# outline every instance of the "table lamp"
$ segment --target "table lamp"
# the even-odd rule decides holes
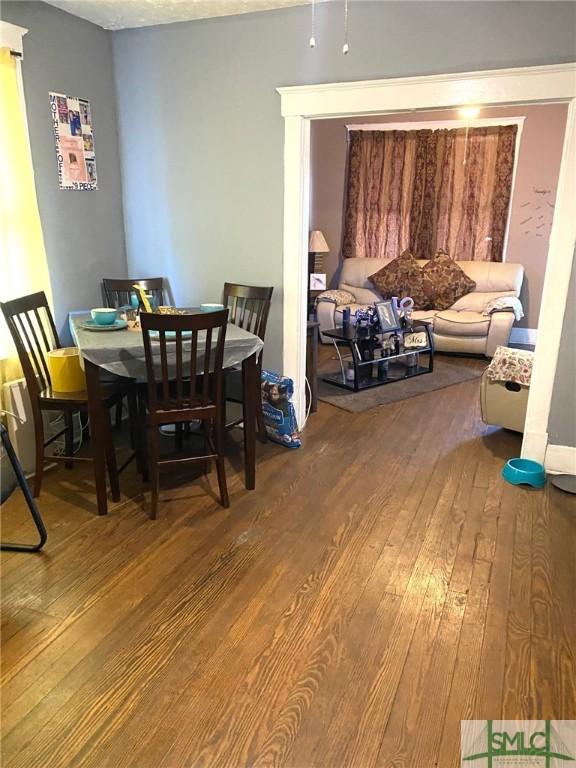
[[[308,277],[308,314],[313,320],[315,309],[315,297],[327,288],[327,276],[324,270],[323,254],[329,252],[329,248],[325,238],[322,232],[318,230],[312,230],[309,235]]]
[[[320,273],[324,272],[323,254],[329,252],[329,247],[322,232],[323,231],[315,230],[310,232],[309,241],[309,256],[312,257],[309,261],[312,273]]]

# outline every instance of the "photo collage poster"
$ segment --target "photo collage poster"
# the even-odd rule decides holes
[[[75,190],[98,190],[90,103],[87,100],[50,92],[50,102],[57,159],[59,183],[60,189]]]

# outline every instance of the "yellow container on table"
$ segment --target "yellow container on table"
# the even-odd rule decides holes
[[[53,391],[63,393],[72,393],[86,391],[86,385],[85,374],[80,364],[80,359],[79,350],[75,347],[55,349],[48,353],[47,360],[49,370],[52,382],[52,387]]]

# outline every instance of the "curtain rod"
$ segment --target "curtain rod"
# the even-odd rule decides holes
[[[467,125],[471,128],[480,127],[493,127],[501,125],[522,125],[527,117],[520,115],[518,116],[498,116],[478,118],[467,120],[460,118],[449,118],[442,120],[420,120],[410,121],[402,120],[392,121],[388,123],[362,123],[346,124],[345,127],[348,132],[355,131],[361,131],[384,132],[394,130],[402,130],[406,131],[427,129],[425,130],[439,130],[452,127],[456,122],[460,128]]]

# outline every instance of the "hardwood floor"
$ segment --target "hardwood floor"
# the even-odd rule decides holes
[[[224,511],[217,502],[215,473],[190,483],[185,474],[164,477],[157,521],[148,520],[142,504],[148,503],[132,467],[123,478],[124,499],[104,519],[94,516],[95,499],[89,469],[48,473],[40,503],[50,534],[42,555],[4,554],[2,560],[2,710],[4,767],[167,768],[283,766],[293,768],[448,768],[459,765],[460,719],[576,718],[576,501],[550,486],[540,492],[509,486],[499,477],[504,459],[519,454],[520,437],[482,425],[479,414],[478,381],[472,381],[355,416],[322,403],[306,429],[302,450],[259,444],[257,491],[244,490],[237,435],[227,465],[232,508]],[[30,530],[17,492],[2,509],[3,539],[23,539]]]

